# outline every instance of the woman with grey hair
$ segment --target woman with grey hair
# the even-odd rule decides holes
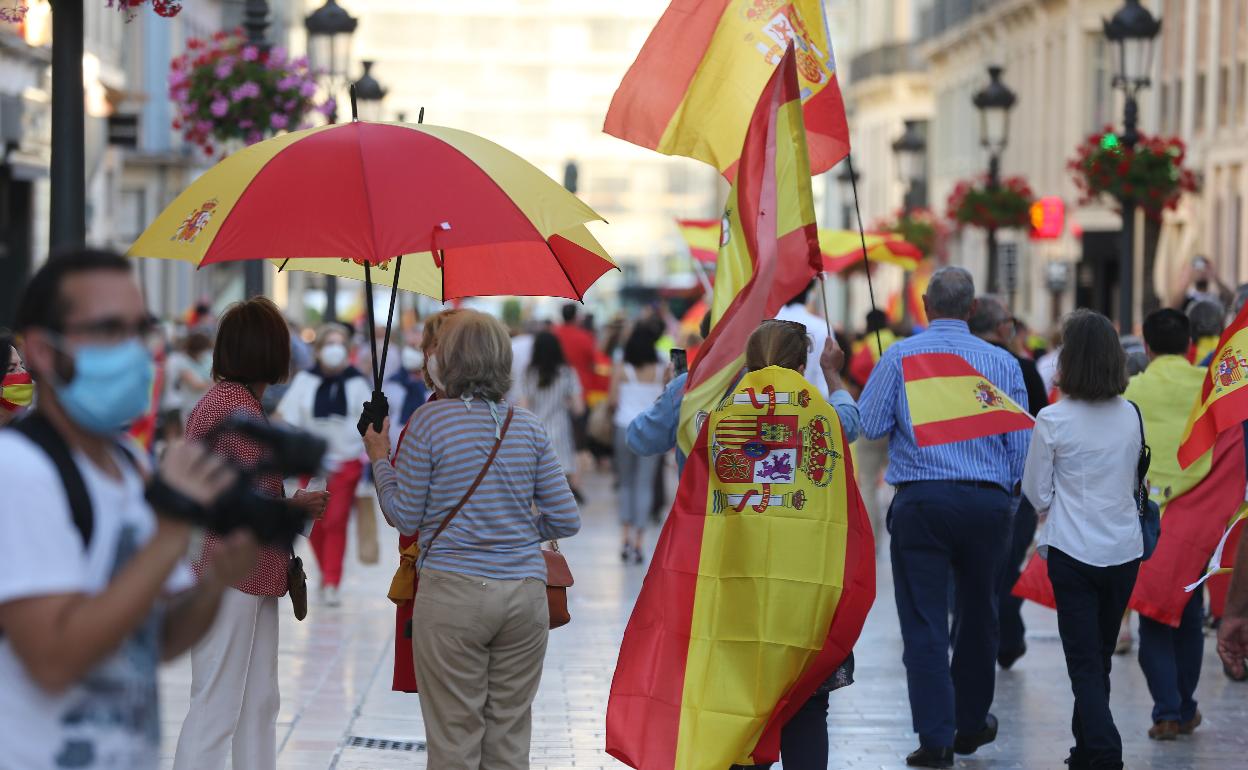
[[[512,354],[507,331],[494,317],[465,310],[442,326],[438,339],[438,378],[445,398],[426,404],[414,412],[394,467],[389,462],[388,426],[364,437],[384,515],[404,535],[420,534],[419,587],[413,607],[413,651],[428,742],[429,765],[444,770],[528,768],[532,702],[541,676],[549,623],[541,542],[573,536],[580,528],[579,512],[554,449],[535,415],[505,402],[511,383]]]

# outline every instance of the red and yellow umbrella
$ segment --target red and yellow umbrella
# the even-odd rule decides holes
[[[494,143],[465,131],[436,126],[355,121],[281,135],[231,154],[192,183],[140,236],[127,252],[130,256],[180,259],[199,266],[239,260],[270,259],[283,269],[299,269],[365,280],[366,267],[385,265],[406,254],[397,286],[443,300],[469,296],[534,295],[579,299],[596,279],[616,265],[583,225],[601,217],[536,167]]]

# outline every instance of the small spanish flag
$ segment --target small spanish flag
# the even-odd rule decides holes
[[[719,249],[722,244],[723,223],[722,219],[677,219],[676,223],[689,248],[692,257],[703,264],[714,265],[716,261]]]
[[[1214,444],[1219,433],[1248,420],[1248,352],[1248,305],[1244,306],[1233,323],[1224,331],[1215,354],[1206,373],[1200,399],[1193,410],[1183,439],[1178,450],[1179,466],[1185,469],[1201,458]]]
[[[917,445],[923,447],[951,443],[1032,428],[1035,421],[1028,412],[1017,404],[959,355],[952,353],[927,353],[907,356],[902,361],[906,395]]]
[[[849,153],[849,131],[822,0],[672,0],[614,94],[604,125],[604,132],[663,154],[690,157],[713,165],[730,181],[734,179],[750,119],[760,93],[790,46],[794,46],[804,122],[808,135],[810,172],[819,174],[835,165]]]

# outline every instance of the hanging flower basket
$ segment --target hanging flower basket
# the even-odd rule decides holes
[[[918,208],[908,212],[899,210],[891,217],[877,222],[871,229],[874,232],[894,233],[919,250],[923,257],[943,257],[949,232],[948,227],[928,208]]]
[[[145,5],[150,5],[157,15],[168,18],[176,16],[182,9],[181,0],[106,0],[105,5],[118,10],[127,14],[127,21],[133,18],[140,8]],[[30,3],[20,0],[12,1],[0,1],[0,21],[18,23],[23,20],[30,7]]]
[[[1030,224],[1030,208],[1034,201],[1034,194],[1025,180],[1017,176],[1003,178],[995,189],[989,187],[987,176],[983,175],[974,179],[958,182],[947,200],[947,217],[956,223],[958,227],[971,226],[988,229],[1027,228]]]
[[[1077,149],[1075,157],[1067,163],[1085,204],[1105,194],[1118,200],[1131,198],[1153,219],[1159,218],[1164,210],[1175,208],[1184,192],[1195,192],[1199,188],[1195,174],[1183,166],[1186,146],[1178,137],[1163,138],[1142,135],[1134,149],[1128,149],[1120,143],[1109,126],[1101,133],[1088,136]]]
[[[334,108],[332,99],[318,105],[314,99],[318,87],[305,57],[291,59],[279,46],[265,52],[246,42],[240,29],[228,33],[218,32],[209,40],[194,38],[187,40],[187,52],[172,61],[169,79],[170,95],[178,107],[173,127],[210,156],[217,154],[219,145],[238,140],[249,145],[261,141],[268,132],[307,127],[304,122],[315,110],[327,114]]]

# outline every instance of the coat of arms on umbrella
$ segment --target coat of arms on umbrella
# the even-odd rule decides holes
[[[170,240],[192,243],[207,225],[211,219],[218,205],[216,197],[203,202],[198,208],[186,216],[178,226],[177,230]]]

